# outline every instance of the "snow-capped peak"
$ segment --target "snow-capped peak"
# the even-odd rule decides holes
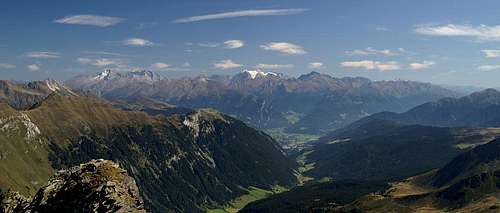
[[[109,77],[111,73],[111,70],[107,69],[106,70],[102,72],[98,75],[93,78],[96,80],[103,80]]]
[[[274,76],[278,76],[278,74],[271,72],[266,72],[259,70],[245,70],[242,72],[249,74],[251,78],[252,79],[254,79],[258,76],[266,76],[270,75]]]

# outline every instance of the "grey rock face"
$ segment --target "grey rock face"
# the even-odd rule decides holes
[[[0,210],[7,213],[28,212],[131,212],[145,212],[143,205],[143,201],[139,194],[139,190],[133,178],[130,177],[125,170],[121,169],[118,164],[111,161],[103,160],[92,160],[90,162],[64,170],[58,172],[49,180],[48,184],[41,188],[32,200],[25,198],[18,193],[10,191],[3,195]]]

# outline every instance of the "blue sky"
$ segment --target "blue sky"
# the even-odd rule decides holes
[[[199,0],[146,0],[142,1],[120,0],[53,0],[49,1],[27,0],[3,0],[0,16],[0,79],[30,80],[50,78],[63,80],[79,74],[89,74],[99,72],[107,68],[123,71],[142,69],[157,71],[166,77],[192,76],[202,74],[233,74],[245,69],[260,69],[295,76],[315,70],[335,76],[363,76],[378,80],[404,79],[455,85],[472,85],[488,87],[498,87],[500,76],[500,2],[492,0],[473,1],[461,0],[444,0],[440,1],[422,0],[415,1],[385,0],[312,0],[306,1],[286,0],[219,0],[215,1]]]

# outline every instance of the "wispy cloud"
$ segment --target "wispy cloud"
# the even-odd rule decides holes
[[[66,24],[87,25],[101,27],[106,27],[110,26],[115,25],[125,20],[124,18],[116,17],[112,17],[96,15],[87,14],[84,14],[80,15],[74,15],[55,20],[56,23]]]
[[[500,40],[500,25],[489,26],[487,25],[462,25],[456,24],[436,25],[432,25],[426,24],[428,25],[417,25],[414,30],[416,33],[424,35],[433,36],[463,37],[467,37],[474,38],[480,40],[488,40],[493,41]]]
[[[409,68],[413,70],[419,70],[428,68],[436,64],[436,62],[432,61],[424,61],[422,62],[417,62],[411,63],[409,64]]]
[[[245,10],[228,12],[211,14],[182,18],[172,21],[174,23],[186,23],[202,21],[218,19],[222,19],[242,17],[268,16],[280,16],[291,15],[302,14],[310,9],[264,9],[262,10]]]
[[[398,62],[394,61],[384,62],[368,60],[364,60],[360,61],[349,61],[341,62],[340,66],[350,68],[361,68],[367,70],[375,70],[384,71],[399,70],[401,67]]]
[[[192,46],[198,46],[203,47],[214,48],[219,47],[227,49],[235,49],[240,48],[245,46],[245,42],[241,40],[228,40],[223,42],[217,43],[198,43],[186,42],[185,45]]]
[[[483,52],[485,54],[486,58],[495,58],[500,57],[500,50],[486,49],[485,50],[481,50],[481,52]]]
[[[229,40],[222,43],[225,45],[225,48],[230,49],[235,49],[243,47],[245,45],[243,41],[241,40]]]
[[[260,46],[262,49],[267,50],[280,52],[284,54],[291,55],[302,55],[307,53],[302,46],[297,45],[292,43],[282,42],[271,42]]]
[[[369,55],[376,55],[391,56],[395,56],[401,54],[403,49],[401,48],[395,51],[393,51],[389,49],[383,49],[379,50],[371,47],[368,47],[364,49],[357,49],[350,51],[345,51],[345,54],[351,56],[364,55],[362,56]]]
[[[222,60],[218,62],[214,63],[214,67],[218,69],[230,69],[239,68],[243,66],[244,65],[236,63],[229,59],[225,59],[227,60]]]
[[[100,67],[108,67],[113,66],[122,67],[126,65],[126,61],[122,59],[110,58],[90,58],[80,57],[82,58],[78,58],[77,60],[80,64],[89,65]]]
[[[16,67],[14,64],[2,63],[0,63],[0,69],[12,69]]]
[[[308,67],[311,69],[320,69],[324,68],[324,64],[321,62],[313,62],[309,63]]]
[[[24,56],[28,58],[60,58],[61,56],[61,54],[57,52],[43,51],[38,51],[34,52],[30,52],[25,54]]]
[[[41,68],[39,65],[35,64],[30,64],[29,66],[28,64],[26,68],[30,71],[35,72],[40,70]]]
[[[166,63],[160,62],[156,62],[158,63],[154,63],[150,66],[152,69],[161,70],[166,70],[166,69],[171,67],[171,65]]]
[[[148,40],[140,38],[130,38],[123,41],[122,42],[123,45],[131,46],[135,46],[148,47],[157,45],[157,44]]]
[[[268,70],[285,69],[289,69],[294,67],[294,65],[292,64],[258,64],[256,67],[256,68],[261,69]]]
[[[482,65],[478,67],[478,70],[485,71],[487,71],[500,70],[500,65]]]

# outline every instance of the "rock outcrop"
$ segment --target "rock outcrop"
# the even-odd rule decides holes
[[[41,188],[31,200],[22,196],[15,192],[10,191],[1,196],[2,202],[0,208],[1,212],[11,213],[24,212],[145,212],[142,199],[134,179],[128,175],[126,171],[122,169],[115,162],[104,160],[92,160],[90,162],[64,170],[58,172],[49,180],[48,184]]]

